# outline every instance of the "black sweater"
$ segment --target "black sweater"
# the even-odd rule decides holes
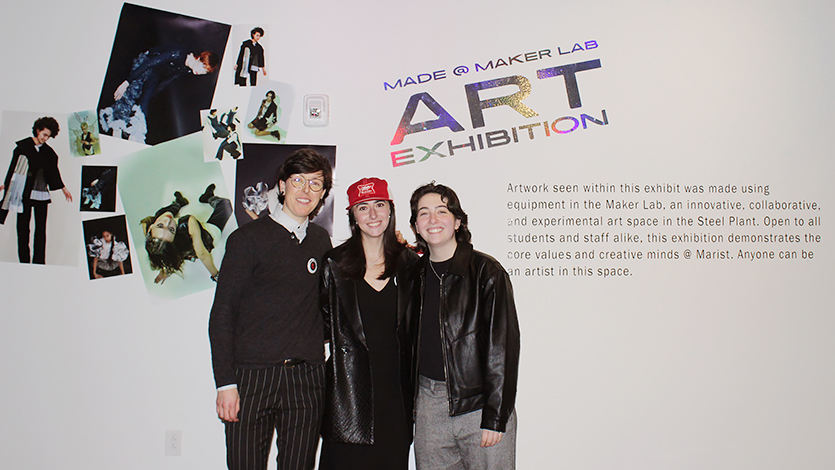
[[[294,235],[270,218],[262,218],[244,225],[229,236],[220,272],[209,324],[209,331],[215,380],[218,387],[236,383],[235,369],[269,367],[291,358],[320,363],[324,362],[323,325],[319,305],[319,293],[320,263],[325,252],[332,247],[327,231],[314,224],[309,224],[305,238],[300,245]]]

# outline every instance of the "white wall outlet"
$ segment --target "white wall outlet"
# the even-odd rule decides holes
[[[165,439],[165,455],[170,456],[182,456],[182,430],[166,430]]]

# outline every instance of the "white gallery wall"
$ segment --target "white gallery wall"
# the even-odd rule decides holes
[[[270,79],[296,87],[286,144],[336,145],[334,244],[348,237],[345,188],[364,175],[387,178],[395,195],[399,228],[410,239],[408,197],[417,185],[433,180],[455,188],[469,217],[474,246],[496,257],[512,275],[522,335],[522,355],[518,396],[518,469],[624,469],[831,469],[835,464],[835,326],[832,134],[835,5],[824,1],[607,1],[588,3],[465,1],[390,2],[169,0],[141,2],[145,6],[233,25],[264,25]],[[0,431],[0,459],[4,468],[225,469],[223,426],[217,419],[207,329],[212,289],[168,301],[145,288],[137,261],[132,275],[89,281],[80,223],[75,234],[49,233],[49,237],[76,237],[78,266],[0,264],[0,402],[6,404]],[[56,116],[97,107],[122,5],[119,1],[80,1],[6,5],[1,17],[0,129],[27,127],[6,120],[17,112]],[[86,165],[115,165],[146,146],[102,136],[102,155],[78,158]],[[331,105],[328,127],[305,127],[302,122],[303,96],[326,93]],[[165,430],[182,431],[182,456],[164,455]],[[14,250],[14,215],[0,229],[1,251]],[[241,96],[221,74],[216,99]],[[78,210],[54,192],[50,212]],[[221,163],[229,192],[234,192],[234,162]],[[0,168],[6,170],[12,147],[5,145],[0,156]],[[411,108],[408,124],[398,142],[398,125]],[[65,175],[65,182],[76,197],[79,183]],[[131,239],[132,253],[143,248]]]

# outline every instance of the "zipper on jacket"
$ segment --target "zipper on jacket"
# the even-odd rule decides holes
[[[442,351],[446,390],[448,405],[448,415],[452,417],[453,407],[451,397],[450,388],[449,371],[448,372],[445,330],[445,323],[444,310],[445,300],[444,283],[447,273],[445,272],[440,277],[440,289],[439,296],[440,300],[439,305],[439,327],[441,338],[441,345]],[[433,261],[429,260],[430,264]]]
[[[447,274],[445,273],[440,276],[439,303],[439,327],[441,338],[441,343],[444,371],[449,416],[452,416],[452,402],[449,387],[449,373],[447,363],[446,342],[444,328],[444,319],[442,314],[444,302],[444,280]],[[416,358],[415,367],[416,382],[413,412],[413,416],[416,420],[416,412],[417,396],[419,388],[419,383],[420,337],[422,330],[422,326],[425,298],[425,287],[426,271],[425,268],[421,274],[421,293],[419,320],[417,327],[417,345],[415,353]],[[432,260],[427,260],[430,264]]]
[[[415,385],[413,391],[413,407],[412,414],[414,423],[416,420],[416,412],[417,400],[420,386],[419,381],[420,339],[424,303],[425,287],[425,268],[420,276],[420,306],[418,318],[417,333],[417,339],[414,351],[415,359],[414,357],[413,365],[415,368],[413,372],[413,376],[415,380]]]

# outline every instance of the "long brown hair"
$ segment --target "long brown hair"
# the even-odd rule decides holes
[[[347,241],[332,250],[328,255],[336,261],[346,279],[359,280],[364,278],[367,269],[365,255],[362,244],[362,233],[356,221],[352,208],[348,210],[349,223],[352,235]],[[397,240],[396,231],[396,223],[394,203],[390,201],[384,201],[389,204],[390,216],[387,227],[383,234],[383,247],[385,270],[377,279],[385,279],[395,275],[401,253],[406,247]]]

